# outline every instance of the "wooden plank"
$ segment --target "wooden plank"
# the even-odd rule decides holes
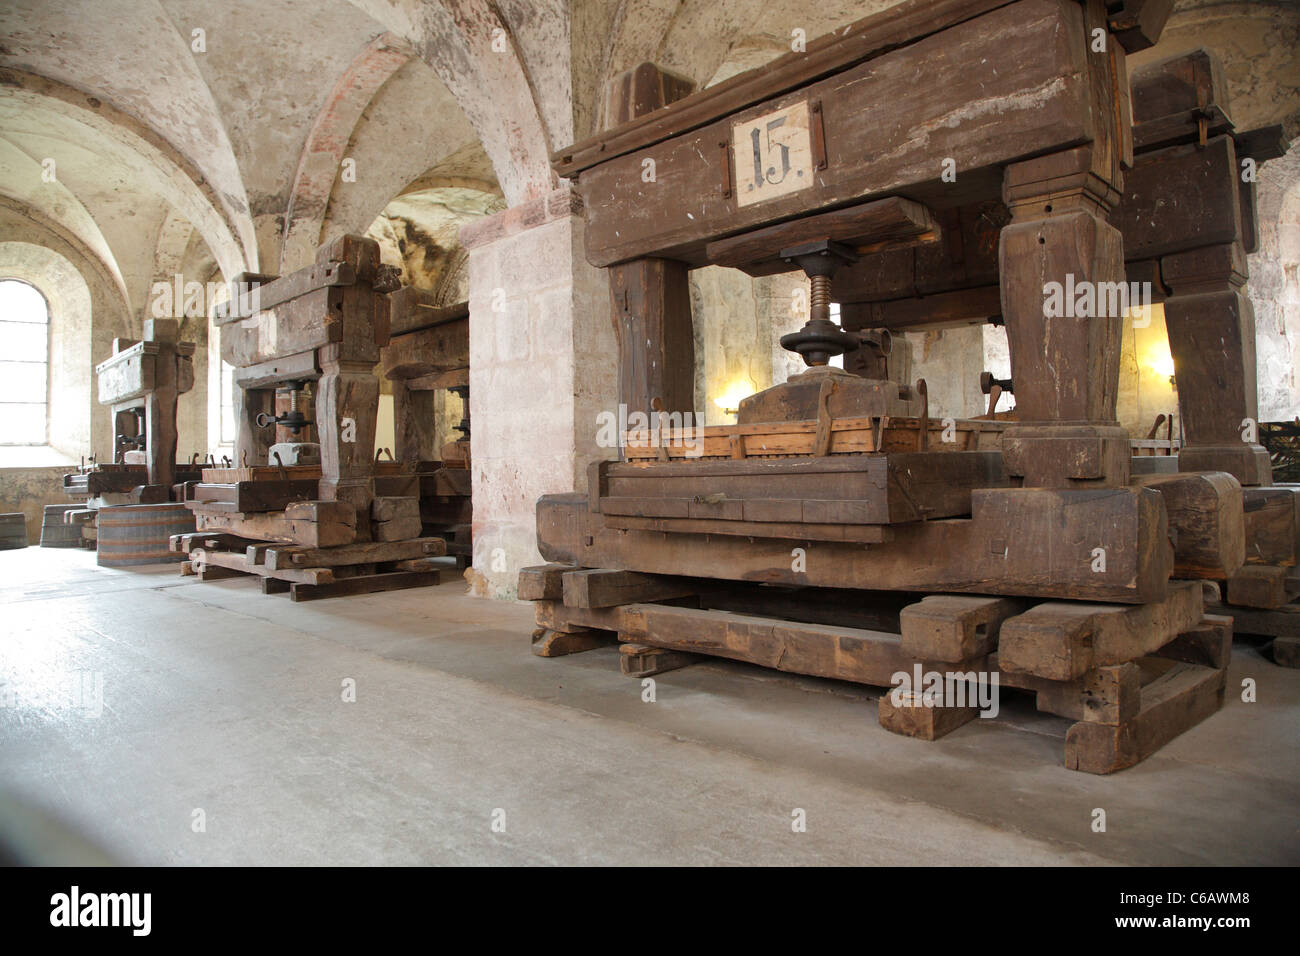
[[[464,302],[447,305],[438,305],[432,292],[408,285],[400,288],[388,295],[390,307],[390,341],[398,336],[424,328],[469,319],[469,303]]]
[[[1116,726],[1089,722],[1076,723],[1067,732],[1065,758],[1066,768],[1105,775],[1131,766],[1146,758],[1177,736],[1216,712],[1222,706],[1225,677],[1224,671],[1187,664],[1178,664],[1157,680],[1143,688],[1141,710],[1137,716]]]
[[[293,583],[290,592],[291,600],[297,602],[343,596],[383,592],[395,590],[438,585],[440,581],[440,571],[416,572],[400,571],[348,577],[317,585]]]
[[[1156,650],[1199,623],[1203,612],[1202,586],[1195,582],[1171,582],[1165,600],[1128,607],[1050,602],[1040,604],[1002,623],[998,654],[1001,670],[1029,674],[1053,680],[1070,681],[1080,677],[1093,668],[1124,663]]]
[[[752,617],[728,612],[634,603],[621,609],[623,625],[618,632],[625,641],[745,661],[782,671],[840,679],[879,686],[890,686],[892,674],[911,667],[911,658],[902,651],[899,635],[880,632]]]
[[[435,536],[392,542],[364,542],[325,547],[308,546],[302,547],[280,546],[267,549],[265,563],[269,570],[277,570],[298,567],[333,567],[441,556],[446,554],[446,541]]]
[[[1268,609],[1260,609],[1212,603],[1206,606],[1207,618],[1211,615],[1232,618],[1234,633],[1262,636],[1300,638],[1300,605],[1288,604]]]
[[[275,571],[269,569],[263,564],[259,564],[249,561],[246,555],[235,552],[214,551],[210,552],[199,549],[191,552],[191,562],[198,571],[211,567],[220,567],[249,574],[276,577],[287,582],[314,585],[322,585],[331,583],[336,579],[331,568],[290,569]]]
[[[680,110],[662,110],[669,139],[619,155],[606,148],[603,161],[584,170],[578,184],[587,218],[586,247],[589,260],[599,267],[655,254],[699,265],[705,261],[704,244],[721,236],[854,201],[906,191],[910,198],[935,205],[960,204],[967,184],[976,189],[983,170],[1075,144],[1106,139],[1113,117],[1080,105],[1091,100],[1092,73],[1102,71],[1090,61],[1080,6],[1061,0],[1023,0],[800,89],[736,111],[689,132],[681,132]],[[837,119],[825,129],[826,170],[811,170],[806,188],[744,207],[724,193],[723,178],[735,164],[737,197],[748,187],[738,176],[749,169],[742,156],[733,157],[719,144],[730,143],[733,129],[790,107],[819,102],[821,115]],[[936,156],[952,158],[961,172],[960,188],[941,181]],[[656,183],[641,184],[640,173],[644,159],[655,160]],[[970,90],[978,89],[989,109],[970,109]],[[882,134],[897,144],[884,154],[879,147]],[[898,24],[898,10],[889,10],[888,17]]]
[[[409,379],[469,366],[469,329],[467,318],[460,322],[445,323],[392,337],[383,352],[383,369],[385,377],[392,379]]]
[[[938,225],[928,209],[920,203],[895,196],[842,208],[777,224],[708,243],[706,253],[710,264],[741,269],[754,277],[792,271],[792,265],[780,257],[781,250],[824,239],[855,243],[859,245],[891,241],[935,241],[938,237]]]
[[[612,607],[632,603],[659,601],[689,596],[695,592],[689,581],[608,569],[584,569],[565,572],[562,577],[563,602],[567,607],[586,608]]]
[[[1095,489],[982,489],[972,493],[972,518],[920,522],[892,527],[893,539],[877,549],[831,542],[807,548],[802,567],[791,541],[773,539],[614,530],[603,516],[590,514],[585,496],[544,496],[537,505],[538,547],[547,561],[692,577],[852,589],[934,591],[1138,603],[1164,598],[1172,561],[1164,509],[1157,492],[1139,488]],[[1104,569],[1094,571],[1093,549],[1104,544],[1108,555]]]
[[[628,112],[630,119],[616,128],[552,153],[551,162],[557,174],[568,179],[609,158],[649,146],[675,134],[701,126],[744,107],[807,84],[1005,5],[1008,0],[907,0],[893,8],[858,21],[843,30],[812,40],[803,53],[787,54],[757,70],[742,73],[690,95],[669,100],[670,105],[644,114]]]

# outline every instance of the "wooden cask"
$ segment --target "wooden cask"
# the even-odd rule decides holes
[[[72,548],[79,547],[81,543],[81,527],[77,524],[71,524],[65,521],[65,513],[70,510],[84,508],[81,504],[51,504],[44,507],[39,545],[43,548]]]
[[[185,559],[185,554],[169,550],[170,535],[196,531],[193,514],[182,504],[169,503],[152,505],[128,505],[104,507],[99,510],[97,521],[97,564],[106,567],[122,567],[177,562]]]

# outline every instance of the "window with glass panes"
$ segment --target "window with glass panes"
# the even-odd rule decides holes
[[[47,304],[42,294],[27,282],[4,278],[0,283],[0,445],[44,445],[47,441],[49,370],[49,316]]]

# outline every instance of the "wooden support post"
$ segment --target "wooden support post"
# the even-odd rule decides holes
[[[1167,328],[1179,389],[1186,441],[1179,455],[1179,471],[1223,471],[1233,475],[1244,486],[1272,484],[1271,466],[1267,451],[1258,443],[1256,427],[1258,413],[1253,305],[1243,291],[1248,275],[1245,255],[1239,241],[1166,256],[1161,261],[1162,277],[1172,292],[1164,304]],[[1235,184],[1224,184],[1229,197],[1235,198]]]
[[[1009,474],[1022,476],[1026,487],[1112,487],[1127,484],[1130,454],[1128,436],[1116,419],[1122,313],[1118,297],[1109,293],[1125,281],[1121,235],[1105,218],[1118,197],[1112,183],[1116,177],[1097,144],[1007,166],[1003,193],[1014,217],[1000,234],[999,257],[1003,313],[1007,327],[1020,421],[1003,435],[1004,460]]]
[[[518,600],[555,602],[563,600],[563,575],[567,572],[577,570],[573,565],[557,564],[549,564],[524,568],[519,573],[517,587]]]
[[[650,412],[653,399],[660,399],[666,412],[686,412],[694,410],[694,341],[687,268],[684,263],[668,259],[644,258],[609,267],[613,319],[619,347],[619,400],[631,411]],[[606,86],[604,120],[607,129],[658,109],[690,93],[692,84],[647,62],[612,79]]]
[[[398,461],[409,462],[437,460],[439,455],[437,444],[435,413],[436,394],[433,390],[413,389],[406,380],[392,380],[394,411],[395,440],[394,455]]]
[[[361,361],[345,358],[342,346],[332,345],[318,350],[322,375],[317,385],[316,404],[316,422],[321,444],[322,474],[319,486],[322,499],[344,501],[353,505],[357,513],[357,541],[370,539],[370,508],[374,495],[373,462],[379,391],[379,382],[373,371],[374,361]]]
[[[257,425],[258,414],[274,414],[274,389],[244,388],[235,383],[233,390],[234,417],[236,426],[235,467],[251,467],[268,464],[269,450],[274,438],[274,430]]]

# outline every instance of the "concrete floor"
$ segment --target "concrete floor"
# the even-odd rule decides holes
[[[70,821],[124,862],[176,864],[1295,864],[1300,861],[1300,671],[1276,668],[1253,647],[1237,646],[1228,687],[1255,678],[1259,702],[1242,703],[1238,689],[1219,713],[1135,768],[1107,778],[1069,772],[1060,767],[1067,721],[1036,713],[1028,698],[1004,693],[1001,717],[973,722],[936,744],[896,737],[876,725],[874,689],[777,674],[720,660],[658,676],[655,703],[642,702],[640,682],[621,676],[614,648],[548,661],[530,655],[531,608],[471,598],[453,571],[438,588],[300,604],[260,593],[251,578],[201,584],[169,567],[130,571],[99,569],[87,552],[32,548],[0,554],[0,788]],[[792,832],[793,809],[806,810],[807,832]],[[1106,810],[1106,833],[1091,831],[1094,808]],[[356,702],[341,699],[344,679],[355,680]],[[505,832],[492,830],[494,811],[504,811]],[[94,714],[100,677],[103,712]],[[196,809],[207,827],[195,833]]]

